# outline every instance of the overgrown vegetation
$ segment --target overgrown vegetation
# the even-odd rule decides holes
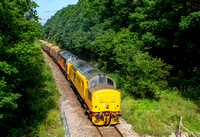
[[[183,117],[183,125],[188,129],[196,134],[200,135],[200,112],[199,114],[200,110],[199,104],[200,106],[200,101],[196,102],[195,103],[189,100],[186,100],[179,95],[179,91],[177,90],[165,90],[161,91],[160,99],[159,101],[148,99],[144,99],[136,100],[132,97],[130,96],[126,96],[122,101],[121,108],[123,117],[128,121],[134,126],[135,131],[145,135],[146,134],[157,136],[169,136],[179,128],[180,118],[181,117]]]
[[[37,126],[35,127],[31,127],[31,129],[29,133],[24,136],[41,136],[39,137],[48,136],[52,136],[63,137],[65,133],[63,126],[61,123],[60,116],[60,110],[58,104],[58,100],[60,96],[60,95],[57,90],[55,81],[53,77],[51,69],[47,63],[45,68],[43,72],[45,75],[45,80],[46,78],[45,85],[47,85],[43,88],[46,90],[50,93],[46,99],[44,100],[46,107],[46,114],[44,118],[42,119],[34,119],[37,120]]]
[[[37,7],[37,4],[31,0],[6,0],[0,2],[0,21],[1,19],[0,28],[0,130],[1,136],[22,136],[28,132],[32,131],[46,116],[48,112],[51,107],[49,103],[52,103],[56,90],[48,82],[52,81],[52,77],[47,70],[43,55],[42,54],[40,46],[36,42],[41,35],[41,31],[40,29],[41,25],[37,22],[38,18],[35,8]]]

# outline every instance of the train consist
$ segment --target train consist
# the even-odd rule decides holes
[[[120,92],[116,90],[116,84],[114,80],[104,73],[78,57],[68,51],[62,50],[58,47],[51,44],[45,41],[41,40],[38,41],[43,44],[43,50],[50,55],[55,62],[59,65],[61,69],[64,73],[69,81],[72,82],[72,83],[78,92],[79,99],[80,99],[82,104],[88,113],[88,114],[92,121],[95,125],[112,125],[117,124],[121,115],[120,104],[121,96]]]

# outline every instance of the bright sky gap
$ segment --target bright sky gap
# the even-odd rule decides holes
[[[39,18],[42,19],[38,21],[42,23],[43,26],[50,17],[51,19],[51,15],[52,16],[59,10],[69,5],[77,4],[78,0],[35,0],[36,4],[37,3],[39,7],[38,6],[37,11]]]

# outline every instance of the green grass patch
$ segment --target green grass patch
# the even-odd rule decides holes
[[[63,129],[63,125],[61,123],[59,115],[60,115],[60,110],[58,109],[51,109],[48,113],[46,118],[41,122],[37,128],[33,133],[32,135],[36,136],[45,137],[56,137],[54,136],[59,137],[63,137],[65,133]]]
[[[185,99],[179,95],[177,91],[167,90],[165,90],[161,92],[160,99],[159,101],[154,100],[150,99],[139,99],[137,100],[130,96],[127,96],[123,98],[121,104],[122,114],[123,118],[133,125],[135,131],[143,135],[147,134],[157,136],[167,136],[171,134],[173,132],[175,132],[179,125],[181,115],[183,118],[183,125],[191,131],[198,133],[200,132],[200,107],[196,104],[199,104],[199,101],[195,102],[188,100]]]

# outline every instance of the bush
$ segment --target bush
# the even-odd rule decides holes
[[[195,77],[191,79],[187,79],[183,78],[186,77],[181,75],[178,77],[173,77],[170,84],[172,85],[170,86],[176,86],[179,90],[180,93],[183,97],[188,98],[193,100],[197,100],[200,99],[200,87],[198,79],[199,81],[199,74],[197,71],[196,77]]]
[[[122,65],[121,69],[119,73],[122,78],[123,78],[125,82],[124,86],[124,90],[126,90],[133,93],[136,97],[154,97],[160,95],[159,88],[163,88],[167,86],[167,83],[166,78],[169,74],[169,70],[171,69],[171,66],[166,64],[161,61],[161,59],[153,58],[146,53],[143,53],[139,51],[138,51],[133,54],[132,55],[132,61],[126,63],[126,60]]]
[[[181,87],[180,91],[182,96],[184,96],[184,97],[196,100],[200,99],[200,86],[195,87],[193,86],[184,86],[182,87]]]

